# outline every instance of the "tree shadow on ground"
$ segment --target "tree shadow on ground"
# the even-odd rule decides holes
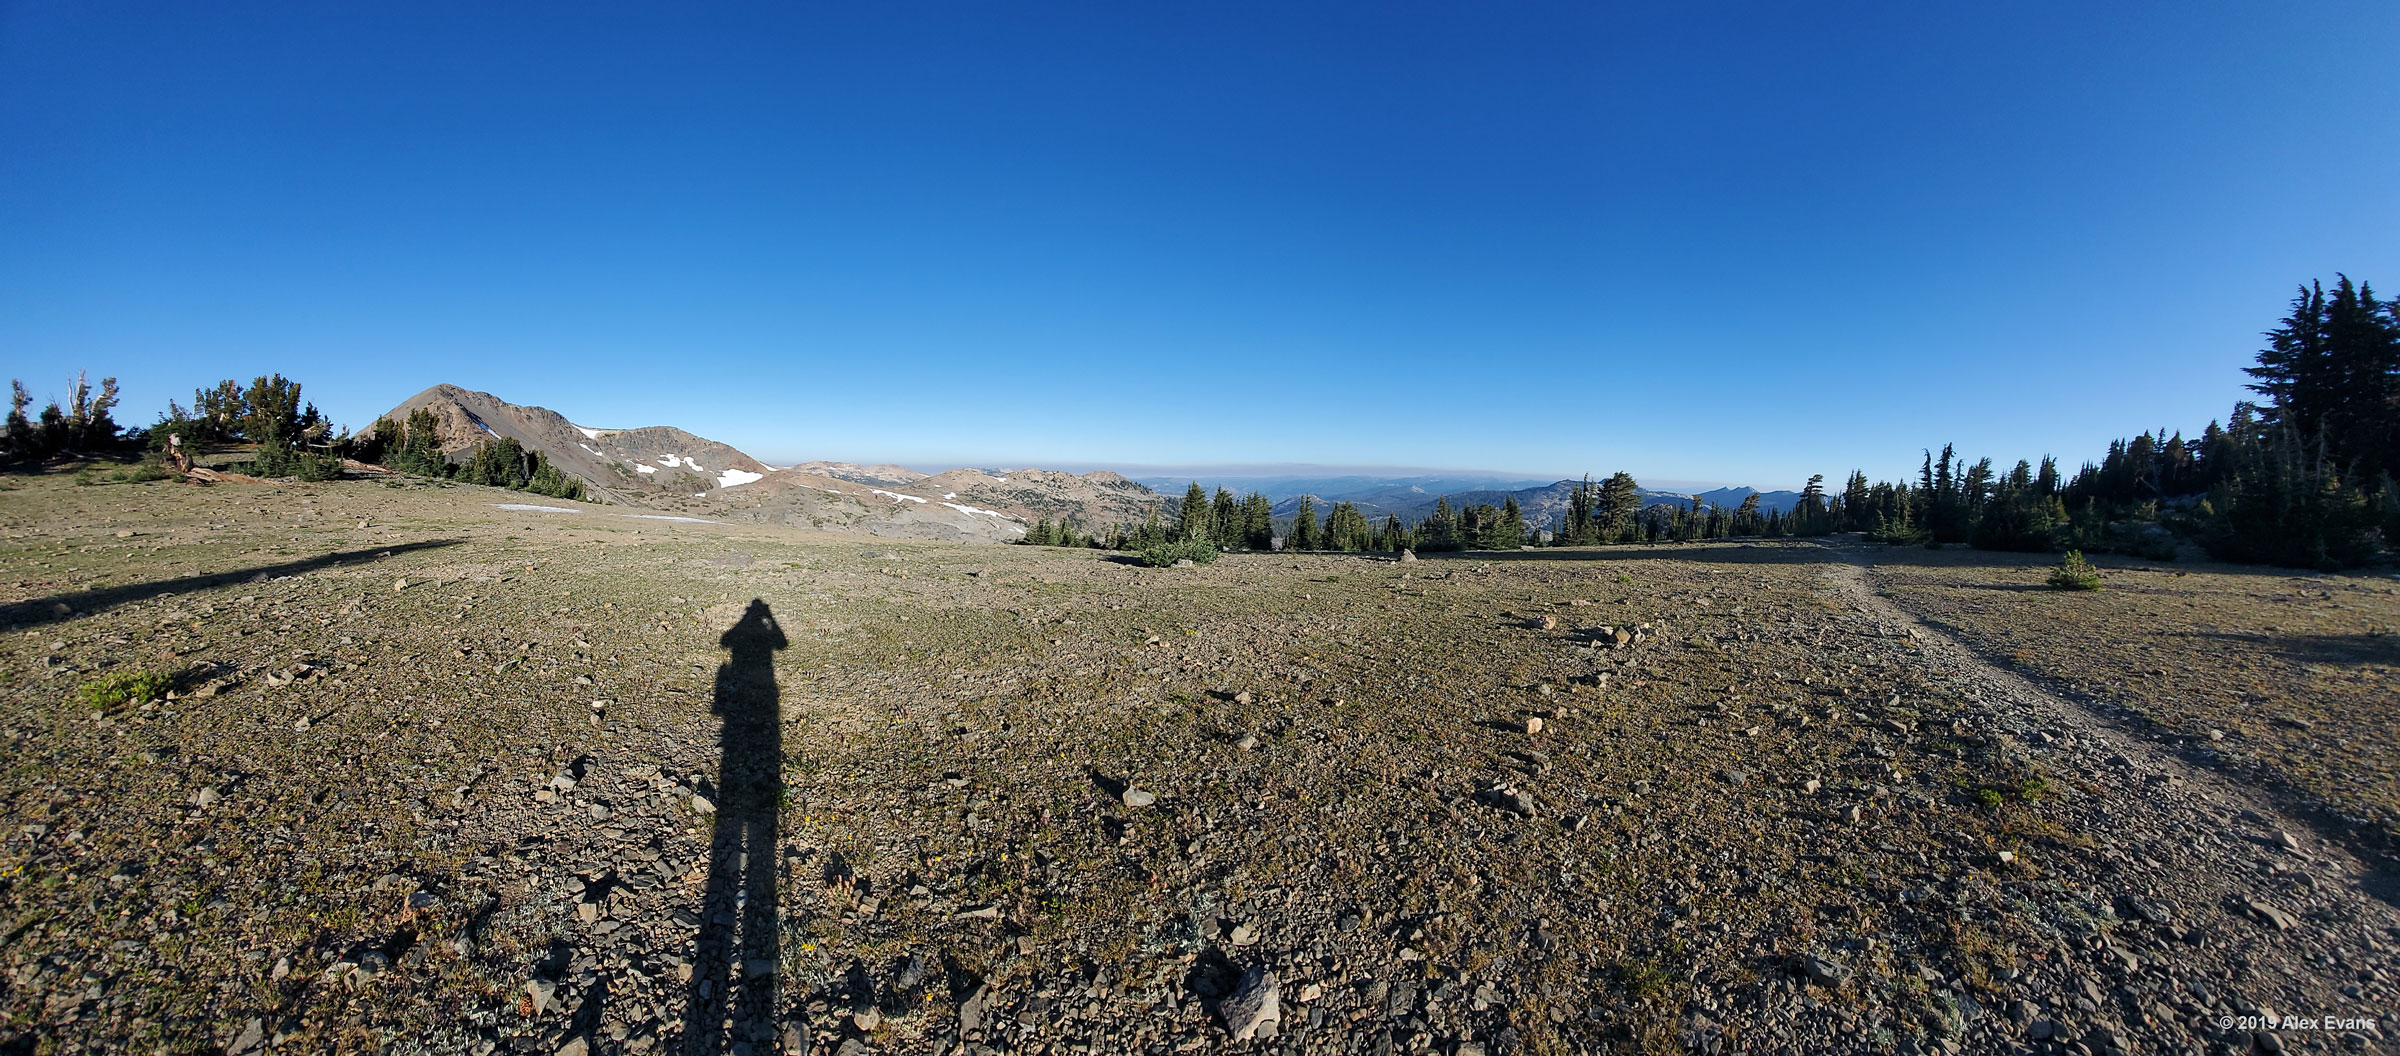
[[[1866,542],[1850,536],[1775,540],[1613,545],[1506,551],[1420,552],[1420,562],[1451,562],[1582,561],[1603,562],[1653,560],[1711,564],[1832,564],[1858,562],[1879,566],[1958,568],[1977,567],[2020,568],[2057,566],[2062,556],[2056,553],[1984,550],[1957,543],[1938,549]],[[2158,573],[2182,572],[2292,579],[2313,582],[2328,574],[2308,569],[2206,562],[2166,564],[2138,557],[2092,552],[2086,556],[2104,572],[2127,571]],[[2372,575],[2372,570],[2350,570],[2333,576]]]
[[[0,627],[27,628],[60,621],[76,616],[94,614],[127,603],[149,600],[167,594],[206,590],[238,583],[296,575],[343,563],[373,560],[408,552],[459,545],[460,540],[434,540],[339,552],[302,560],[97,589],[20,602],[0,609]]]
[[[2335,664],[2339,665],[2400,664],[2400,635],[2387,633],[2333,634],[2280,634],[2221,632],[2161,632],[2169,636],[2232,642],[2253,646],[2299,664]]]
[[[773,668],[773,654],[789,644],[766,603],[755,598],[736,624],[719,641],[731,654],[717,672],[713,710],[722,717],[721,758],[709,871],[699,915],[701,920],[681,1049],[688,1054],[716,1054],[732,1050],[765,1051],[773,1045],[780,973],[777,877],[778,820],[782,797],[779,695]]]

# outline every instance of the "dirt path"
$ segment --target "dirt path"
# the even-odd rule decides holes
[[[2400,911],[2370,893],[2383,880],[2360,858],[2280,808],[2271,796],[2183,758],[2169,747],[2131,734],[2088,707],[2063,699],[2024,677],[1994,665],[1877,592],[1871,584],[1872,553],[1829,545],[1825,581],[1845,604],[1917,642],[1927,665],[1994,707],[1995,735],[2017,743],[2054,782],[2082,791],[2083,823],[2079,828],[2112,867],[2117,919],[2087,939],[2085,952],[2102,977],[2120,980],[2111,992],[2084,982],[2061,988],[2072,1008],[2048,1010],[2069,1018],[2117,1009],[2156,1025],[2179,1019],[2201,1032],[2193,1041],[2260,1046],[2387,1051],[2394,1038],[2389,970],[2378,970],[2400,938]],[[2096,1052],[2106,1047],[2062,1025]],[[2280,1027],[2271,1041],[2257,1028]]]

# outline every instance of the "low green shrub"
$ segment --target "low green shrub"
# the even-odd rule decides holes
[[[2102,583],[2099,570],[2088,562],[2079,550],[2069,550],[2060,566],[2051,571],[2047,581],[2053,589],[2087,591],[2101,589]]]
[[[173,686],[173,676],[157,673],[119,672],[86,680],[78,690],[78,699],[89,707],[103,709],[133,704],[142,704],[161,699]]]

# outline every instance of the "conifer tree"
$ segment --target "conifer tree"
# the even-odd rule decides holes
[[[1613,541],[1632,538],[1636,527],[1635,520],[1642,506],[1637,482],[1628,472],[1620,471],[1611,475],[1601,486],[1595,515],[1603,541]]]
[[[1253,550],[1264,551],[1271,549],[1274,534],[1272,503],[1264,493],[1253,491],[1244,502],[1244,545]]]
[[[1744,497],[1734,514],[1730,529],[1733,536],[1750,536],[1764,534],[1766,530],[1766,521],[1761,512],[1761,495],[1754,491]]]
[[[1601,541],[1597,513],[1600,493],[1587,472],[1581,482],[1569,495],[1568,507],[1559,540],[1560,545],[1588,545]]]
[[[1187,490],[1179,508],[1178,538],[1188,542],[1206,542],[1213,538],[1213,511],[1206,493],[1197,482],[1192,482]]]
[[[1521,506],[1512,494],[1504,499],[1490,544],[1491,548],[1513,550],[1524,546],[1527,533]]]
[[[1218,487],[1213,498],[1211,519],[1212,543],[1222,549],[1237,549],[1246,545],[1246,527],[1242,508],[1228,488]]]
[[[1319,527],[1317,521],[1313,496],[1303,495],[1297,499],[1293,523],[1286,540],[1286,550],[1313,550],[1320,548]]]
[[[1463,549],[1465,545],[1458,516],[1446,497],[1439,497],[1432,515],[1418,525],[1418,549],[1428,552],[1456,551]]]

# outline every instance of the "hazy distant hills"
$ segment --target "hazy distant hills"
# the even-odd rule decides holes
[[[455,461],[467,459],[479,444],[496,437],[509,437],[583,483],[605,501],[719,517],[894,537],[1011,542],[1039,519],[1064,520],[1092,530],[1143,523],[1152,507],[1173,518],[1191,478],[1158,476],[1131,479],[1105,469],[1081,474],[1041,469],[954,469],[932,474],[900,466],[818,460],[774,468],[732,447],[673,427],[603,428],[580,425],[545,407],[513,404],[489,394],[442,383],[409,398],[384,416],[397,423],[419,408],[433,414],[443,451]],[[1394,514],[1410,524],[1426,518],[1444,496],[1456,507],[1517,500],[1530,527],[1550,527],[1562,522],[1577,480],[1544,481],[1485,474],[1428,474],[1395,477],[1325,473],[1199,477],[1204,489],[1268,494],[1278,518],[1291,518],[1302,495],[1313,497],[1320,518],[1338,502],[1351,502],[1377,523]],[[1735,508],[1753,489],[1726,488],[1697,493],[1704,504]],[[1762,507],[1787,512],[1798,499],[1795,491],[1762,493]],[[1689,504],[1692,494],[1644,490],[1645,502]]]

